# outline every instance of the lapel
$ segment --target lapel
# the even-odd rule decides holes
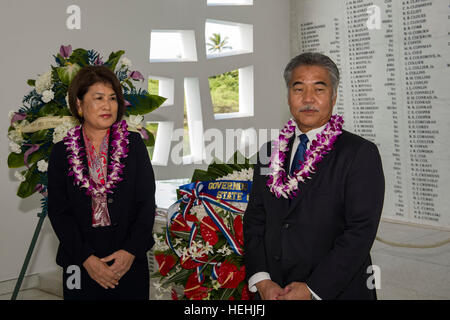
[[[116,197],[113,196],[118,192],[118,188],[116,187],[117,188],[113,189],[113,193],[108,193],[107,196],[107,201],[108,211],[111,221],[112,225],[113,224],[118,220],[118,215],[119,213],[117,209],[115,211],[116,206],[115,205]],[[111,142],[112,142],[112,126],[109,131],[108,144],[108,149],[107,164],[106,162],[107,168],[107,175],[106,180],[110,173],[110,165],[112,152],[113,150]]]
[[[84,138],[84,129],[82,126],[82,131],[80,139],[80,144],[82,151],[83,157],[82,155],[83,167],[84,175],[89,176],[90,173],[89,170],[88,162],[87,157],[87,152],[85,143]]]
[[[309,192],[310,192],[316,181],[320,175],[330,163],[330,159],[334,156],[337,141],[336,141],[333,148],[329,153],[325,155],[323,159],[317,166],[316,173],[310,175],[311,179],[307,179],[305,183],[299,182],[298,188],[299,187],[297,196],[289,202],[289,207],[287,211],[283,211],[284,215],[283,218],[285,218],[293,212],[300,204],[307,194]]]
[[[283,220],[285,216],[286,217],[288,213],[291,200],[283,197],[281,197],[274,202],[278,205],[278,210],[275,211],[281,212],[279,216],[281,220]],[[288,143],[288,151],[286,155],[285,162],[283,168],[287,174],[289,174],[290,164],[290,160],[292,152],[292,148],[294,141],[296,137],[294,134],[290,139]],[[274,195],[272,195],[275,199],[276,199]]]

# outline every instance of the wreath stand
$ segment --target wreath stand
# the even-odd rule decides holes
[[[39,219],[32,239],[21,270],[17,281],[12,295],[10,300],[16,300],[21,286],[27,269],[33,252],[39,235],[44,221],[47,215],[47,199],[45,196],[43,200],[42,211],[37,215]]]

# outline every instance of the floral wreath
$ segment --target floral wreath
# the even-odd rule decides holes
[[[296,125],[294,120],[290,119],[281,131],[278,140],[274,141],[269,167],[271,171],[268,175],[269,177],[266,183],[272,193],[278,198],[282,197],[291,199],[297,196],[299,182],[305,183],[306,179],[311,179],[310,174],[315,173],[318,164],[322,161],[324,157],[332,148],[337,138],[342,132],[342,127],[344,122],[341,116],[337,115],[333,115],[323,131],[315,137],[317,139],[312,141],[309,149],[305,153],[305,159],[300,168],[294,172],[293,177],[285,173],[284,166],[287,151],[289,150],[288,145],[290,138],[294,135]]]
[[[245,164],[211,164],[206,171],[196,169],[191,181],[195,183],[195,188],[190,192],[180,188],[178,192],[180,196],[179,203],[179,208],[172,206],[169,210],[167,225],[162,232],[155,232],[153,236],[155,240],[154,255],[159,267],[152,277],[157,279],[152,283],[156,289],[156,299],[168,299],[167,295],[175,300],[249,300],[254,298],[248,289],[248,285],[245,280],[245,269],[243,258],[243,225],[242,216],[248,204],[244,202],[233,202],[233,205],[224,201],[215,201],[209,194],[202,193],[200,181],[252,181],[253,175],[253,167],[246,158]]]
[[[54,56],[56,66],[52,65],[49,71],[42,74],[35,80],[28,80],[27,83],[34,88],[23,98],[22,105],[18,111],[9,111],[10,125],[8,132],[11,152],[8,157],[8,168],[26,168],[15,172],[15,177],[21,182],[16,195],[22,198],[30,197],[34,192],[40,192],[46,200],[48,182],[47,177],[48,160],[53,145],[65,138],[70,129],[79,124],[76,118],[72,116],[68,106],[67,91],[71,81],[82,67],[89,65],[105,65],[115,73],[121,83],[126,103],[125,120],[130,130],[139,132],[147,146],[153,146],[155,141],[153,134],[141,125],[144,115],[149,113],[158,108],[166,99],[155,95],[149,94],[146,90],[136,89],[134,83],[143,81],[144,77],[139,71],[131,70],[132,62],[124,56],[123,50],[111,53],[105,63],[97,50],[74,49],[69,45],[60,47],[59,53]],[[126,153],[122,147],[115,148],[112,162],[111,185],[98,192],[110,192],[116,182],[120,180],[119,175],[121,171],[120,160]],[[127,131],[127,126],[121,123],[118,127],[121,137],[116,139],[126,139]],[[74,173],[75,177],[79,183],[85,185],[87,180]],[[74,138],[79,131],[75,128],[70,132],[70,137]],[[93,191],[93,183],[89,182],[88,190]],[[75,153],[75,148],[70,151]]]

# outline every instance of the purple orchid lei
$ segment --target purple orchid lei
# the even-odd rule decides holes
[[[68,154],[69,168],[69,176],[74,176],[74,183],[81,188],[87,188],[87,194],[92,197],[103,195],[107,193],[113,193],[111,189],[115,188],[117,183],[123,180],[120,176],[123,172],[124,164],[121,163],[121,159],[127,157],[129,141],[127,137],[129,135],[127,121],[123,120],[112,125],[110,135],[112,139],[110,143],[112,151],[110,157],[111,162],[108,166],[109,173],[106,180],[105,184],[98,184],[94,182],[88,173],[90,171],[84,165],[83,158],[86,154],[84,148],[81,144],[82,134],[82,129],[81,125],[75,127],[68,131],[67,135],[64,139],[64,143]]]
[[[294,135],[296,125],[294,120],[290,119],[281,131],[278,140],[274,141],[272,154],[269,167],[271,170],[266,184],[274,195],[278,198],[282,196],[287,199],[296,197],[298,192],[298,182],[305,183],[306,179],[311,179],[310,174],[314,174],[318,164],[322,161],[324,156],[332,149],[337,138],[342,132],[342,127],[344,122],[341,116],[337,115],[333,115],[323,131],[315,137],[317,139],[312,141],[309,149],[305,153],[305,160],[299,169],[294,172],[293,177],[286,173],[283,166],[286,159],[286,153],[289,149],[288,147],[289,139]]]

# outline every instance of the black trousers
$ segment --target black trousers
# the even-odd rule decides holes
[[[70,266],[63,267],[63,291],[65,300],[149,300],[149,271],[147,259],[142,257],[136,257],[129,271],[119,280],[119,284],[114,288],[105,289],[90,277],[83,265]],[[121,248],[115,241],[115,227],[100,227],[90,229],[88,240],[91,246],[93,246],[97,257],[104,258]],[[79,275],[80,277],[78,285],[74,285],[77,281],[73,279]],[[113,261],[108,264],[113,264]]]

